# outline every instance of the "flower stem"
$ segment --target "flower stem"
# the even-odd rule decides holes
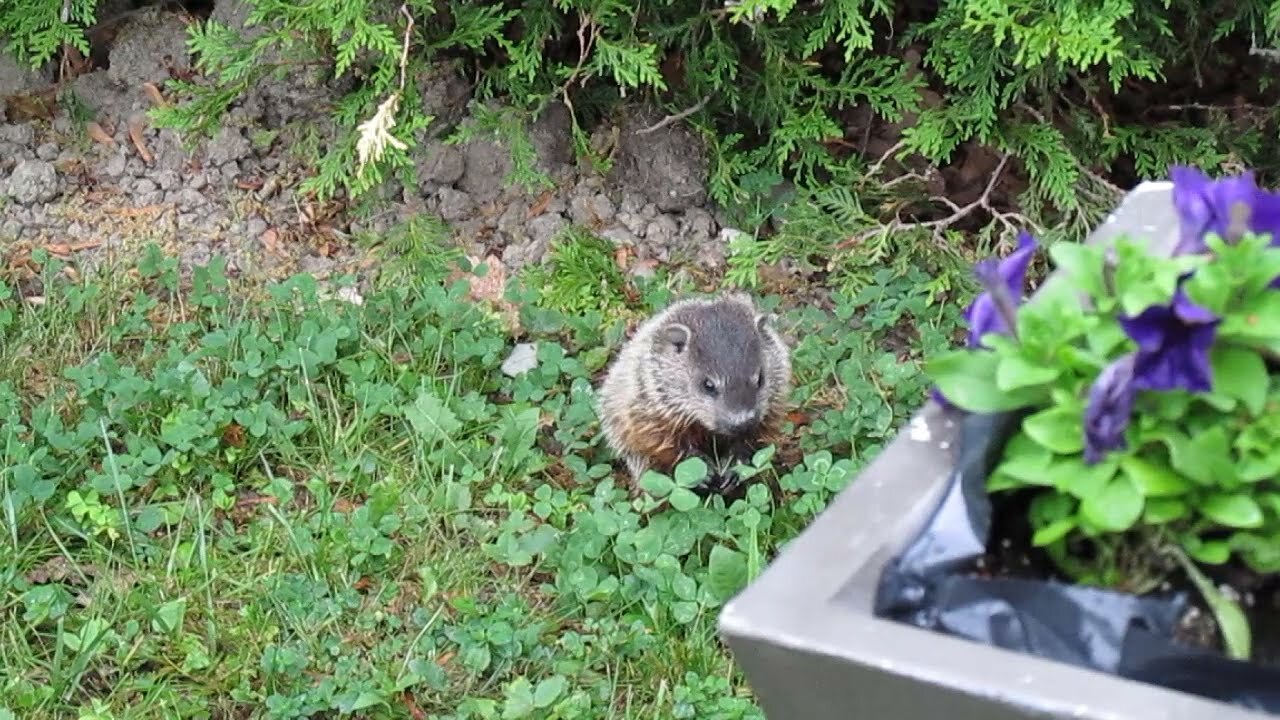
[[[1240,606],[1217,589],[1213,584],[1195,565],[1180,547],[1170,544],[1166,549],[1177,560],[1206,601],[1216,620],[1228,655],[1235,659],[1247,661],[1251,653],[1251,630],[1246,617]]]

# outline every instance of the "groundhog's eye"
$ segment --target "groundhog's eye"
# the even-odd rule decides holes
[[[703,391],[707,394],[713,396],[717,393],[717,388],[714,382],[709,378],[703,380],[702,387]]]

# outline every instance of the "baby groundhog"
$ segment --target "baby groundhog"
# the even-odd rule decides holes
[[[700,490],[727,493],[739,485],[732,465],[748,461],[760,447],[777,442],[791,385],[790,350],[772,326],[772,316],[760,313],[748,295],[733,293],[714,299],[688,299],[677,302],[644,322],[621,350],[600,387],[598,408],[603,433],[612,450],[626,463],[633,491],[641,475],[649,468],[669,474],[680,461],[692,456],[702,457],[711,469],[710,479]]]

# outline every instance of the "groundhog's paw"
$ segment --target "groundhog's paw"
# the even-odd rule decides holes
[[[697,493],[705,497],[711,494],[716,494],[728,498],[741,488],[744,479],[735,471],[731,468],[722,470],[713,470],[707,479],[696,489]]]

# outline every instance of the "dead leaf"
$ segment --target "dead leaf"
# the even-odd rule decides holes
[[[545,191],[531,206],[527,213],[527,219],[531,219],[540,215],[545,212],[553,197],[552,191]]]
[[[66,582],[76,585],[82,585],[83,581],[92,579],[100,574],[99,568],[92,564],[74,566],[65,556],[59,555],[50,558],[39,567],[35,568],[27,574],[27,579],[34,584],[44,584],[50,582]]]
[[[280,238],[280,232],[275,228],[269,228],[264,231],[260,237],[260,241],[267,252],[273,255],[279,256],[283,255],[279,242]]]
[[[457,653],[451,652],[445,652],[436,659],[436,664],[441,667],[448,665]]]
[[[0,97],[5,102],[7,119],[11,123],[20,123],[35,120],[52,120],[57,113],[58,107],[55,89],[43,89],[39,90]]]
[[[237,423],[233,422],[224,429],[222,437],[224,442],[230,446],[238,448],[243,447],[245,443],[244,428]]]
[[[154,157],[146,146],[143,134],[146,120],[145,115],[137,114],[130,118],[129,123],[129,135],[142,160],[145,164],[150,165],[154,163]]]
[[[428,716],[417,706],[410,692],[407,690],[402,693],[402,701],[413,720],[428,720]]]
[[[69,564],[64,556],[56,556],[49,559],[42,565],[30,571],[27,575],[27,580],[34,584],[45,584],[51,581],[59,582],[67,577],[70,573]]]
[[[83,250],[95,248],[103,243],[99,240],[93,240],[77,243],[55,243],[44,246],[45,250],[53,255],[64,257]]]
[[[366,576],[361,576],[353,585],[353,590],[362,591],[370,587],[371,583],[370,579]]]
[[[797,426],[807,425],[809,421],[809,417],[806,413],[799,411],[794,411],[787,413],[786,418],[791,422]]]
[[[170,105],[156,85],[150,82],[145,82],[141,85],[144,91],[155,106],[167,108]]]
[[[255,494],[240,496],[236,502],[236,508],[243,509],[260,504],[278,504],[278,498],[271,496],[267,496]]]
[[[104,145],[114,146],[116,142],[112,136],[104,130],[104,128],[96,121],[88,122],[87,131],[91,140]]]
[[[352,512],[357,507],[351,501],[345,498],[338,498],[334,503],[334,512],[345,513]]]
[[[626,246],[619,245],[615,250],[614,257],[616,263],[621,270],[626,271],[631,258],[631,250]]]
[[[483,277],[472,276],[468,278],[470,285],[470,294],[473,299],[502,304],[507,278],[506,267],[497,256],[490,254],[484,258],[483,262],[487,267],[487,274]],[[473,257],[469,257],[473,265],[480,265],[481,261]]]
[[[70,80],[84,73],[90,67],[90,61],[74,46],[64,42],[63,47],[63,53],[62,62],[60,63],[61,77],[62,80]]]
[[[140,207],[105,208],[103,212],[128,217],[138,217],[157,214],[163,212],[166,206],[158,204]]]

